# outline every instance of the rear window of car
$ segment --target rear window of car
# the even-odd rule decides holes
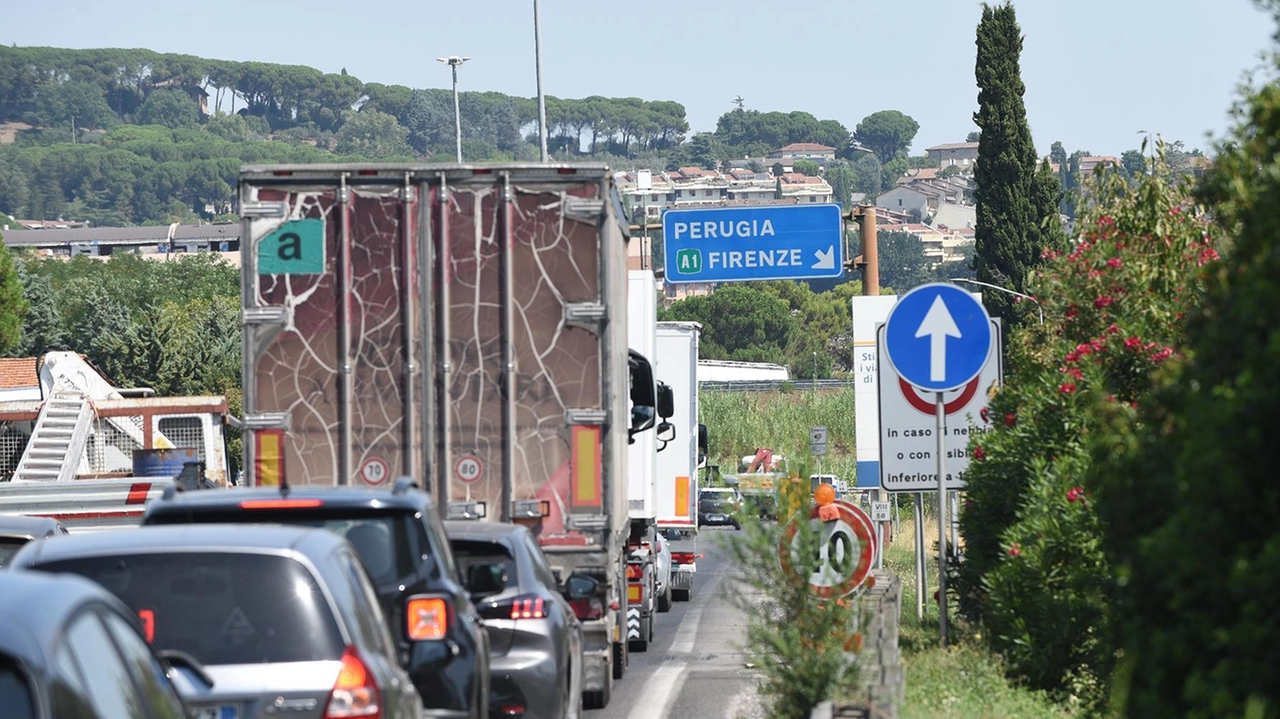
[[[486,540],[450,539],[450,543],[456,564],[465,584],[469,585],[471,567],[483,564],[501,564],[507,575],[507,587],[513,587],[519,583],[519,578],[516,561],[508,548],[501,544]]]
[[[233,508],[201,508],[196,511],[154,513],[147,518],[147,524],[237,523],[270,523],[328,529],[347,538],[364,562],[375,587],[382,588],[414,573],[425,561],[428,574],[435,574],[437,562],[420,530],[420,522],[410,511],[360,508],[308,508],[304,511],[265,509],[249,509]]]
[[[0,707],[4,707],[4,716],[10,719],[31,719],[36,715],[29,683],[25,675],[19,670],[15,661],[8,657],[0,655]]]
[[[6,566],[12,558],[29,540],[25,538],[4,537],[0,537],[0,567]]]
[[[102,585],[139,613],[144,625],[153,631],[153,642],[158,648],[186,651],[206,666],[332,660],[341,658],[344,644],[330,605],[310,571],[296,560],[281,556],[249,553],[175,552],[171,553],[97,556],[42,563],[34,567],[42,571],[76,573]]]

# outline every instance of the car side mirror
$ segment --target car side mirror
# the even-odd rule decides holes
[[[576,574],[570,576],[565,583],[563,593],[566,599],[573,601],[587,599],[595,595],[599,586],[599,582],[594,578],[586,575]]]
[[[648,359],[634,350],[630,350],[628,360],[630,379],[630,399],[632,406],[629,439],[634,439],[634,435],[653,427],[656,419],[656,386],[652,365]]]
[[[467,572],[467,588],[472,597],[482,597],[498,593],[506,588],[508,577],[502,564],[483,563],[471,565]]]

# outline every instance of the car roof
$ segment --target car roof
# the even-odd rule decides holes
[[[298,553],[315,561],[323,557],[344,541],[340,536],[326,530],[306,527],[259,524],[184,524],[172,525],[146,526],[119,531],[69,535],[52,541],[36,541],[27,545],[16,554],[11,562],[13,566],[20,567],[86,557],[126,554],[211,552],[216,553],[259,553],[266,549],[269,553],[285,554]]]
[[[148,503],[146,514],[178,512],[190,509],[225,509],[238,508],[239,503],[248,500],[319,499],[327,506],[338,508],[392,508],[419,509],[431,506],[430,495],[417,488],[394,491],[389,488],[291,486],[284,493],[277,487],[244,487],[167,493],[165,497]]]
[[[529,530],[525,527],[520,525],[462,520],[446,520],[444,524],[445,531],[449,539],[486,540],[511,542],[523,535],[529,534]]]
[[[0,536],[36,538],[58,533],[60,523],[55,519],[47,517],[40,517],[13,515],[0,515]]]
[[[96,583],[76,575],[14,570],[0,571],[0,653],[21,657],[27,663],[44,669],[49,651],[59,632],[70,616],[86,603],[93,601],[113,606],[122,613],[128,615],[128,611],[120,601]]]

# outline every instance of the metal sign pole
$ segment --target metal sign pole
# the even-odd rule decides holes
[[[939,620],[941,643],[943,647],[947,646],[947,610],[946,573],[947,541],[945,471],[945,411],[944,396],[942,392],[936,392],[938,494],[939,532],[939,578],[938,583],[939,605]]]
[[[924,597],[927,590],[926,571],[926,553],[924,535],[923,493],[916,492],[914,496],[914,527],[915,547],[917,610],[917,619],[923,622],[924,616]]]

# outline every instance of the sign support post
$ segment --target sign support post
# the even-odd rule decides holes
[[[947,596],[946,592],[947,560],[946,493],[945,468],[945,406],[943,392],[936,392],[937,443],[937,458],[939,533],[939,578],[938,582],[939,604],[939,620],[941,643],[943,647],[947,647]]]
[[[924,528],[923,503],[924,499],[923,493],[915,492],[914,497],[915,557],[916,569],[917,620],[923,621],[924,615],[924,597],[927,590],[926,571],[926,562],[925,558],[926,552],[923,534]]]

